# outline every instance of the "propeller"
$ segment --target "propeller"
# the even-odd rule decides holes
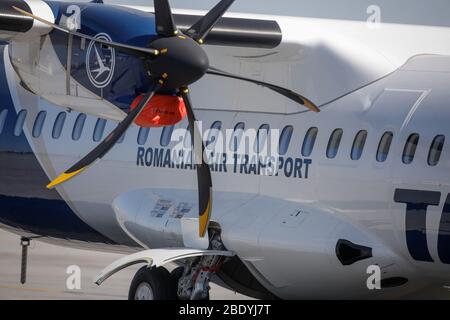
[[[210,66],[208,56],[201,46],[212,29],[232,4],[235,0],[222,0],[210,11],[183,34],[177,29],[168,0],[154,0],[156,29],[158,37],[152,41],[149,48],[137,47],[96,38],[64,28],[16,7],[12,7],[17,11],[35,19],[65,33],[97,42],[140,57],[146,60],[146,72],[153,84],[139,104],[137,108],[133,109],[108,137],[86,156],[49,184],[47,188],[53,188],[73,178],[102,158],[111,150],[125,132],[134,122],[155,94],[161,90],[165,92],[174,92],[180,95],[185,103],[191,136],[193,157],[196,161],[198,186],[199,212],[199,236],[204,237],[207,232],[212,210],[212,186],[211,170],[205,159],[205,147],[202,140],[201,148],[197,148],[194,137],[202,137],[196,124],[196,118],[188,87],[200,79],[206,74],[228,78],[252,83],[262,86],[298,103],[315,112],[321,111],[314,103],[301,95],[283,87],[231,74]]]

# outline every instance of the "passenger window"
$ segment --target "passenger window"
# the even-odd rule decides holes
[[[355,138],[352,149],[351,154],[351,159],[354,160],[360,160],[364,149],[367,138],[368,133],[364,130],[360,131],[359,131]]]
[[[385,132],[382,137],[379,144],[377,152],[376,160],[379,162],[384,162],[387,160],[389,152],[391,147],[392,141],[394,136],[392,132]]]
[[[230,149],[235,152],[237,151],[244,133],[245,128],[245,124],[241,122],[235,126],[233,134],[231,138],[230,145]]]
[[[337,156],[339,148],[342,138],[343,134],[343,130],[341,129],[336,129],[332,134],[329,141],[327,149],[327,156],[329,159],[333,159]]]
[[[27,111],[25,110],[21,110],[18,115],[15,126],[14,131],[14,136],[16,136],[17,137],[21,135],[23,131],[23,126],[27,115]]]
[[[105,119],[101,119],[99,118],[96,123],[93,136],[93,140],[96,142],[100,142],[102,140],[103,136],[107,121]]]
[[[33,127],[33,131],[32,134],[34,138],[38,138],[41,135],[43,128],[44,123],[46,118],[47,112],[45,111],[40,111],[37,116]]]
[[[169,126],[171,127],[164,127],[163,130],[160,141],[161,146],[166,147],[170,144],[172,138],[172,134],[174,129],[174,126]]]
[[[263,124],[259,129],[257,133],[257,137],[255,145],[255,150],[258,154],[259,153],[266,149],[265,148],[267,144],[267,140],[269,135],[270,127],[268,124]]]
[[[216,143],[221,132],[222,127],[222,123],[221,121],[217,121],[213,123],[209,132],[208,139],[207,138],[206,146],[208,146],[212,144],[213,146],[214,147]]]
[[[74,127],[72,133],[72,138],[74,141],[78,141],[81,137],[84,127],[87,116],[84,114],[79,114],[75,122]]]
[[[419,134],[413,134],[411,135],[410,135],[406,143],[403,154],[403,163],[406,164],[410,164],[413,162],[417,148],[419,141]]]
[[[439,135],[434,138],[434,139],[431,146],[428,157],[428,164],[431,166],[435,166],[439,163],[444,145],[445,141],[445,136],[443,135]]]
[[[291,139],[293,134],[293,130],[294,130],[292,126],[288,126],[283,129],[283,130],[280,137],[279,148],[279,154],[283,156],[287,154]]]
[[[145,128],[141,127],[139,130],[138,136],[138,140],[137,141],[139,145],[144,145],[147,141],[149,135],[150,129],[151,128]]]
[[[4,129],[8,113],[8,110],[5,109],[0,112],[0,133],[1,135]]]
[[[59,113],[55,121],[53,129],[52,134],[53,139],[59,139],[62,133],[63,128],[65,123],[66,117],[66,113],[64,112],[60,112],[62,113]]]
[[[308,157],[312,154],[318,133],[318,128],[314,127],[310,128],[306,134],[303,144],[302,149],[302,156],[304,157]]]

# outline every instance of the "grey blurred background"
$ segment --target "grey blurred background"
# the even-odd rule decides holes
[[[368,17],[367,8],[372,5],[380,6],[382,22],[389,23],[416,24],[420,25],[443,26],[450,27],[450,0],[309,0],[236,0],[231,9],[236,12],[257,13],[275,15],[284,15],[310,17],[333,19],[344,19],[360,21],[366,21]],[[193,9],[209,9],[219,0],[171,0],[170,2],[174,8]],[[144,5],[153,6],[153,0],[103,0],[107,3],[116,3],[132,5]]]

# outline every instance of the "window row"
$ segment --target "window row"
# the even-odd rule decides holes
[[[433,140],[428,153],[427,161],[429,166],[435,166],[439,163],[445,143],[445,135],[437,135]],[[420,134],[414,133],[409,136],[405,144],[402,156],[402,162],[405,164],[411,164],[415,157],[420,138]],[[387,160],[391,147],[394,136],[394,133],[388,131],[383,134],[381,138],[377,149],[376,158],[377,162],[384,162]],[[360,160],[367,140],[368,132],[364,130],[360,130],[355,136],[350,156],[352,160]],[[337,155],[343,135],[343,129],[335,129],[331,135],[328,145],[326,154],[329,159],[334,159]],[[312,151],[312,147],[317,136],[318,128],[313,128],[307,133],[303,147],[303,156],[309,156]]]
[[[52,132],[51,134],[53,139],[59,139],[63,131],[66,120],[67,114],[66,112],[60,112],[57,116],[53,125]],[[41,136],[47,115],[47,111],[40,111],[37,115],[32,128],[32,136],[37,139]],[[85,114],[79,114],[76,118],[72,132],[72,139],[75,141],[79,141],[82,135],[87,117]],[[18,115],[15,121],[13,133],[14,136],[19,136],[23,133],[23,128],[27,115],[27,110],[21,110]],[[103,138],[107,122],[105,119],[98,119],[95,126],[92,139],[96,142],[100,142]],[[173,127],[165,127],[161,136],[161,145],[166,146],[170,145],[173,129]],[[144,145],[148,139],[150,128],[140,128],[138,136],[138,145]],[[8,110],[2,110],[0,113],[0,133],[1,135],[5,127],[8,114]],[[117,143],[122,143],[126,135],[123,135]]]
[[[429,166],[435,166],[439,163],[445,143],[445,135],[437,135],[433,140],[429,150],[427,162]],[[387,161],[394,136],[393,132],[388,131],[383,134],[378,145],[376,156],[376,160],[381,163]],[[369,133],[365,130],[361,130],[355,136],[351,150],[350,157],[353,161],[361,160]],[[327,158],[332,159],[336,158],[340,147],[344,132],[343,129],[338,128],[333,131],[329,139],[326,151]],[[404,164],[411,164],[414,160],[420,137],[419,134],[412,134],[408,138],[403,151],[402,160]],[[317,127],[312,127],[307,132],[303,141],[301,152],[303,157],[310,157],[313,151],[317,138],[319,130]],[[287,126],[281,131],[279,146],[279,155],[285,155],[288,151],[294,128],[291,126]],[[260,152],[265,145],[270,131],[270,125],[264,124],[259,128],[255,145],[255,151]],[[238,123],[235,127],[232,141],[230,146],[232,150],[236,151],[245,129],[245,123]],[[215,122],[211,129],[221,130],[221,122]],[[215,140],[209,137],[207,143],[208,144]]]
[[[437,135],[433,140],[428,153],[428,166],[435,166],[439,163],[445,142],[445,135]],[[403,164],[409,164],[413,162],[420,139],[420,134],[415,133],[408,136],[402,155]],[[326,157],[333,160],[338,154],[344,133],[343,129],[338,128],[331,133],[326,150]],[[367,130],[361,130],[355,136],[351,150],[350,157],[353,161],[361,160],[368,136]],[[394,136],[392,132],[388,131],[383,134],[378,145],[376,156],[377,162],[385,162],[389,154]],[[307,132],[304,138],[301,151],[302,157],[311,157],[319,132],[318,127],[312,127]],[[286,126],[281,132],[279,142],[279,155],[286,155],[288,151],[294,130],[293,126]],[[264,124],[258,129],[254,148],[256,152],[261,152],[266,144],[269,136],[270,128],[269,124]],[[237,151],[245,132],[245,123],[239,122],[234,128],[230,143],[231,150]],[[59,139],[63,131],[67,113],[62,111],[57,116],[53,125],[52,134],[52,139]],[[79,114],[75,121],[72,132],[72,139],[77,142],[81,137],[87,117],[85,114]],[[37,114],[32,131],[32,136],[36,138],[40,137],[47,115],[47,111],[41,111]],[[206,144],[208,146],[215,143],[222,129],[222,122],[217,121],[212,124]],[[13,133],[16,137],[21,135],[27,114],[27,110],[21,110],[18,114],[14,127]],[[103,119],[98,119],[93,132],[93,141],[100,142],[103,137],[107,122]],[[161,146],[166,147],[170,144],[174,127],[163,127],[160,142]],[[137,139],[138,145],[145,145],[149,136],[150,128],[140,128]],[[0,134],[3,132],[9,110],[1,110],[0,115]],[[190,134],[187,134],[184,141],[186,147],[191,145]],[[118,143],[123,143],[125,135],[123,135]]]

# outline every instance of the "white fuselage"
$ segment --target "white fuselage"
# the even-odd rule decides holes
[[[198,115],[205,130],[218,120],[222,122],[222,130],[232,129],[241,121],[247,129],[256,129],[265,124],[280,130],[292,125],[293,132],[285,154],[280,155],[278,175],[263,175],[247,164],[216,166],[213,172],[213,205],[212,220],[220,225],[225,246],[237,254],[253,274],[270,291],[280,298],[347,298],[372,296],[366,286],[368,266],[378,264],[386,277],[403,277],[409,280],[408,284],[387,290],[387,295],[402,296],[430,287],[442,287],[450,278],[450,265],[441,262],[437,246],[442,213],[450,187],[450,154],[447,142],[436,167],[428,164],[430,148],[436,136],[450,137],[450,89],[450,45],[448,28],[385,25],[382,30],[373,30],[361,23],[310,19],[278,18],[284,36],[282,45],[274,50],[208,49],[218,67],[295,89],[321,106],[321,114],[306,112],[276,95],[255,86],[207,77],[191,88]],[[189,168],[178,168],[164,159],[160,162],[154,159],[159,151],[166,157],[176,142],[161,146],[162,129],[151,129],[147,141],[142,145],[138,144],[138,127],[134,126],[127,132],[125,140],[86,173],[58,188],[58,192],[83,221],[119,244],[130,245],[136,242],[151,249],[183,245],[182,220],[173,213],[174,208],[187,208],[182,217],[195,217],[197,203],[195,171]],[[68,113],[61,136],[55,140],[52,136],[55,120],[62,110],[52,103],[25,90],[11,64],[7,68],[8,83],[17,111],[28,110],[24,132],[46,174],[52,178],[69,167],[97,144],[93,139],[97,118],[88,115],[80,140],[74,142],[72,135],[78,112]],[[421,190],[441,193],[439,204],[428,207],[425,232],[431,261],[418,261],[411,256],[406,237],[406,204],[394,200],[397,190]],[[336,256],[336,244],[341,239],[372,248],[374,257],[344,267]],[[412,164],[402,162],[406,142],[413,133],[420,136]],[[394,134],[386,161],[376,160],[381,140],[386,131]],[[319,129],[311,155],[301,154],[305,138],[310,127]],[[352,161],[355,138],[361,130],[368,131],[361,158]],[[330,138],[336,129],[342,129],[343,135],[335,157],[327,157]],[[35,139],[32,134],[36,114],[44,110],[48,113],[41,135]],[[112,208],[119,198],[133,203],[135,209]],[[162,201],[170,206],[157,214],[153,214]],[[103,137],[116,125],[113,121],[108,121]],[[188,121],[182,121],[174,129],[186,129]],[[438,40],[428,38],[433,31]],[[18,72],[23,80],[27,80],[25,73]],[[12,61],[19,69],[12,50]]]

